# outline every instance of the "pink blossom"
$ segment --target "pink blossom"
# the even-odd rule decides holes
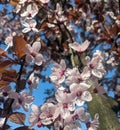
[[[88,102],[92,100],[92,96],[89,91],[84,91],[87,89],[77,84],[73,84],[70,86],[70,90],[72,94],[72,95],[75,99],[75,101],[76,105],[81,106],[85,103],[86,100]]]
[[[13,106],[12,104],[13,109],[18,109],[22,106],[25,111],[28,111],[29,110],[29,106],[30,106],[34,99],[33,96],[30,95],[23,91],[23,93],[22,91],[19,95],[17,92],[12,92],[9,94],[9,98],[13,98],[14,99]]]
[[[88,125],[88,130],[97,130],[97,129],[99,126],[99,115],[97,114],[95,114],[93,121],[87,123]]]
[[[7,46],[5,50],[6,52],[8,48],[13,46],[13,36],[17,35],[16,34],[14,31],[12,34],[12,32],[6,37],[5,41],[4,41]]]
[[[88,68],[85,67],[82,72],[81,74],[78,69],[79,68],[67,69],[66,74],[67,78],[66,79],[66,84],[69,86],[74,83],[79,84],[86,84],[88,87],[89,83],[88,85],[87,81],[90,77],[90,70],[89,72]]]
[[[65,90],[61,91],[62,90],[58,90],[55,94],[55,97],[61,107],[62,109],[63,107],[62,111],[64,109],[68,109],[70,111],[74,111],[75,109],[75,103],[71,100],[74,100],[74,96],[73,98],[70,93],[65,92]]]
[[[39,53],[39,51],[41,48],[41,43],[39,42],[34,42],[32,46],[29,44],[28,43],[25,47],[26,57],[26,62],[29,63],[33,61],[36,65],[40,66],[41,65],[43,61],[43,57],[42,54]]]
[[[98,78],[102,78],[103,76],[104,74],[105,76],[106,71],[105,70],[102,61],[103,63],[103,57],[100,51],[96,51],[96,54],[95,52],[92,59],[89,59],[91,58],[87,56],[86,58],[86,62],[88,67],[88,70],[90,70],[92,75],[93,75]]]
[[[91,43],[87,40],[85,40],[82,44],[76,43],[78,42],[71,43],[70,42],[69,47],[76,51],[80,53],[84,52],[88,47],[90,44]]]
[[[54,83],[59,84],[63,82],[64,82],[65,78],[65,76],[66,64],[64,60],[62,60],[61,59],[60,64],[56,63],[55,62],[52,68],[52,72],[53,71],[50,77],[51,81]]]
[[[37,28],[36,29],[37,22],[36,21],[32,19],[31,21],[31,19],[23,22],[22,21],[22,25],[26,27],[21,31],[24,33],[26,33],[30,31],[37,32],[39,32]]]
[[[63,11],[62,10],[62,5],[58,3],[57,2],[55,13],[56,11],[56,19],[60,20],[58,21],[64,21],[68,19],[65,17],[63,13],[65,12]]]
[[[52,124],[59,115],[60,114],[56,112],[56,110],[57,106],[52,103],[46,103],[42,105],[41,108],[41,113],[39,117],[40,117],[40,119],[41,123],[45,125],[49,125]]]
[[[34,71],[29,77],[28,82],[28,84],[34,88],[35,89],[39,88],[38,87],[39,79],[40,81],[39,77],[35,76],[35,75]]]
[[[88,122],[90,119],[90,114],[84,111],[86,110],[82,107],[77,109],[76,110],[73,115],[73,119],[82,121],[83,122]]]
[[[67,116],[64,121],[64,126],[65,124],[64,130],[74,130],[78,129],[81,130],[80,122],[78,122],[79,120],[83,122],[88,122],[90,119],[90,114],[86,112],[85,113],[85,109],[81,107],[82,108],[79,108],[73,113]]]
[[[26,9],[27,10],[22,13],[21,12],[21,16],[27,18],[28,19],[32,19],[38,12],[38,7],[34,2],[33,4],[29,4]]]
[[[40,112],[41,114],[40,108],[33,104],[31,107],[32,111],[34,111],[30,114],[29,118],[30,128],[31,128],[35,125],[41,122],[39,121],[40,119],[39,120]],[[41,125],[42,125],[42,124],[41,123]]]

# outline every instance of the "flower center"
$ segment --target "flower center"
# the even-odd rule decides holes
[[[53,117],[53,116],[50,112],[47,116],[47,118],[49,118]]]
[[[32,81],[30,80],[28,80],[28,84],[31,85],[32,83]]]
[[[89,64],[89,67],[92,69],[94,69],[94,65],[93,64]]]
[[[84,80],[80,77],[79,76],[76,80],[76,83],[79,83],[83,81]]]
[[[82,95],[82,91],[78,91],[76,94],[78,98],[79,97]]]
[[[65,72],[65,70],[62,70],[59,72],[60,76],[63,76]]]
[[[37,54],[33,52],[29,53],[31,54],[31,56],[35,57],[36,55]]]
[[[79,116],[77,114],[72,117],[73,121],[78,120]]]
[[[67,103],[63,103],[63,108],[68,108],[68,104]]]
[[[43,126],[41,122],[39,122],[36,124],[38,128],[42,127]]]
[[[22,100],[23,99],[19,98],[18,99],[19,104],[22,104]]]

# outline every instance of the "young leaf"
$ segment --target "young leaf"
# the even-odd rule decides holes
[[[14,51],[16,55],[19,59],[23,58],[26,54],[24,50],[25,46],[27,43],[22,37],[18,36],[14,36],[13,38],[13,42],[14,44],[13,45]]]
[[[0,89],[4,88],[5,86],[9,84],[9,82],[7,81],[2,81],[1,79],[0,84]]]
[[[2,72],[8,67],[13,64],[13,62],[9,60],[6,60],[0,63],[0,72]]]
[[[17,79],[18,74],[17,74],[16,70],[5,70],[2,74],[2,80],[7,81],[11,82],[9,81],[11,81],[15,82]]]
[[[14,112],[16,113],[12,113],[9,117],[9,119],[12,123],[13,122],[17,124],[24,125],[25,118],[26,118],[25,114],[18,112]]]
[[[2,56],[7,57],[7,53],[3,50],[0,48],[0,56]]]

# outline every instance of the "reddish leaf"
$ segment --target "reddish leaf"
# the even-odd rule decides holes
[[[46,37],[49,37],[51,35],[51,31],[47,31],[46,35],[45,33]]]
[[[3,50],[0,48],[0,56],[2,56],[7,57],[7,53]]]
[[[6,60],[0,63],[0,72],[2,72],[8,67],[13,64],[13,62],[9,60]]]
[[[0,84],[0,89],[4,88],[5,86],[9,84],[9,82],[7,81],[2,81],[1,79]]]
[[[12,113],[9,117],[9,120],[14,123],[24,125],[25,118],[26,118],[25,114],[18,112],[14,112],[16,113]]]
[[[118,14],[117,19],[120,20],[120,15],[119,16]]]
[[[14,44],[13,45],[14,51],[17,57],[20,59],[26,55],[25,50],[24,52],[24,48],[27,43],[22,37],[18,36],[14,36],[13,38],[13,42]]]
[[[43,30],[47,29],[48,27],[47,23],[45,22],[44,21],[41,25],[40,29]]]
[[[116,26],[114,26],[110,28],[109,31],[110,35],[115,35],[116,36],[118,32],[118,27]]]
[[[18,74],[17,74],[16,70],[5,70],[2,74],[2,80],[12,82],[10,81],[14,81],[14,83],[17,79]]]

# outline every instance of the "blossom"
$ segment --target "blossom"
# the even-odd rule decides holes
[[[17,35],[16,34],[15,32],[11,33],[5,38],[5,41],[4,41],[7,46],[5,50],[6,52],[8,48],[13,46],[13,36]]]
[[[89,130],[97,130],[97,129],[99,126],[99,115],[96,113],[94,117],[93,121],[87,123],[89,124],[88,129]]]
[[[56,15],[56,19],[60,20],[58,21],[64,21],[68,19],[63,15],[64,11],[62,11],[62,6],[58,3],[57,2],[55,13],[56,13],[55,17]]]
[[[43,61],[43,57],[42,54],[39,53],[39,51],[41,48],[41,43],[39,42],[34,42],[32,46],[29,44],[26,45],[24,50],[26,53],[26,62],[29,63],[33,61],[36,65],[40,66],[41,65]]]
[[[92,96],[89,91],[86,91],[86,88],[78,84],[74,84],[76,83],[72,84],[70,87],[70,90],[72,94],[72,95],[75,99],[75,101],[73,101],[77,104],[75,105],[82,106],[85,102],[86,100],[88,102],[92,100]]]
[[[29,19],[31,20],[23,21],[22,20],[22,25],[26,27],[21,31],[24,33],[26,33],[30,31],[37,32],[39,32],[37,28],[36,29],[37,22],[36,21],[32,19],[33,20]]]
[[[40,125],[39,117],[41,112],[40,109],[40,108],[33,104],[32,104],[31,108],[33,112],[31,113],[30,114],[29,119],[30,127],[31,129],[34,125],[38,124],[38,121]],[[41,125],[42,125],[42,124],[41,123]]]
[[[78,109],[74,111],[75,112],[65,118],[64,125],[65,125],[64,130],[77,130],[75,129],[80,130],[81,130],[81,127],[79,122],[77,121],[80,120],[83,122],[88,122],[90,118],[90,114],[86,112],[85,113],[85,109],[81,107],[82,108],[78,108]]]
[[[86,110],[82,107],[77,109],[76,109],[73,115],[73,119],[75,120],[79,120],[83,122],[88,122],[90,119],[90,114],[84,111]]]
[[[33,96],[30,95],[23,91],[24,92],[19,93],[19,94],[16,92],[12,92],[9,94],[9,98],[13,98],[14,99],[13,106],[12,104],[13,109],[18,109],[22,106],[25,111],[28,111],[29,110],[29,106],[30,106],[34,99]]]
[[[60,64],[56,63],[55,62],[52,68],[52,72],[53,71],[50,77],[51,81],[54,83],[58,84],[62,83],[65,79],[65,75],[66,65],[65,61],[62,59],[60,62]]]
[[[85,40],[82,44],[76,43],[78,42],[71,43],[70,42],[69,47],[76,51],[80,53],[84,52],[88,47],[90,44],[91,43],[87,40]]]
[[[57,106],[52,103],[46,103],[42,105],[41,108],[40,120],[43,125],[47,125],[52,124],[59,115],[60,114],[56,112],[56,110]]]
[[[75,103],[71,100],[74,100],[74,96],[73,98],[69,92],[68,94],[65,90],[61,91],[63,90],[57,90],[56,94],[55,92],[55,97],[58,102],[58,104],[62,107],[60,108],[64,108],[62,110],[64,109],[68,109],[70,111],[74,111],[75,109]],[[64,115],[67,114],[66,112]],[[68,114],[69,114],[69,113],[68,112]]]
[[[79,84],[83,84],[88,86],[89,84],[88,85],[87,81],[90,77],[90,70],[89,72],[88,68],[85,67],[82,72],[81,74],[78,69],[79,68],[74,67],[76,68],[71,69],[67,69],[66,72],[66,77],[67,75],[66,82],[65,83],[69,86],[74,83]]]
[[[34,88],[35,89],[39,88],[38,87],[39,77],[35,76],[35,75],[34,71],[32,74],[31,72],[31,76],[30,74],[28,81],[28,84]]]
[[[92,75],[93,75],[98,78],[102,78],[103,76],[104,74],[105,76],[106,71],[105,70],[102,61],[103,63],[103,57],[100,51],[97,50],[96,53],[95,52],[92,59],[89,59],[91,58],[87,56],[86,58],[86,62],[88,67],[88,70],[90,70]]]
[[[38,7],[34,2],[33,4],[29,4],[26,9],[27,10],[22,13],[21,14],[22,17],[27,17],[25,18],[30,19],[34,17],[38,12]]]

